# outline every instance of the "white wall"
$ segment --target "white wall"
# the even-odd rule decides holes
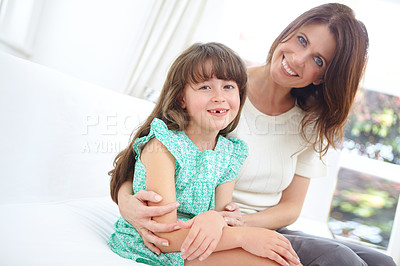
[[[139,0],[118,0],[114,1],[98,0],[53,0],[44,2],[35,40],[32,48],[30,60],[90,82],[116,91],[123,91],[128,68],[130,64],[130,56],[140,35],[141,31],[154,2],[150,0],[143,1]]]

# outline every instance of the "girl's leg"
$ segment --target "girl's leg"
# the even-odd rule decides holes
[[[298,231],[292,231],[285,228],[277,230],[277,231],[285,236],[291,243],[293,248],[299,257],[301,262],[305,265],[317,265],[322,266],[327,265],[358,266],[356,265],[364,266],[371,265],[378,266],[382,265],[389,266],[396,266],[396,265],[391,257],[373,249],[359,245],[333,239],[324,238],[311,235]]]
[[[235,249],[217,252],[212,253],[205,261],[194,260],[192,261],[185,261],[185,266],[193,266],[202,265],[200,266],[209,265],[218,265],[225,266],[223,265],[232,266],[238,266],[242,265],[245,266],[252,265],[252,266],[263,265],[264,266],[269,265],[273,266],[280,265],[275,262],[268,259],[256,256],[240,248]]]

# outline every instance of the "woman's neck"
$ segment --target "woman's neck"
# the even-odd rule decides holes
[[[249,79],[248,88],[248,98],[255,107],[261,112],[268,115],[275,116],[286,112],[292,108],[295,103],[295,99],[290,95],[291,88],[283,87],[273,81],[270,74],[270,65],[264,65],[262,66],[254,67],[248,69],[248,75]]]

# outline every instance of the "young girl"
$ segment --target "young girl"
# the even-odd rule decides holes
[[[235,262],[276,265],[264,257],[268,257],[284,265],[290,260],[296,263],[297,258],[287,239],[270,230],[258,228],[228,228],[222,216],[213,210],[221,211],[231,201],[234,181],[248,153],[247,145],[239,139],[228,139],[224,137],[237,126],[240,112],[244,103],[247,79],[246,69],[241,59],[231,50],[222,44],[214,43],[194,44],[181,54],[172,65],[158,101],[151,115],[134,136],[132,143],[118,155],[115,161],[115,169],[110,172],[112,176],[111,187],[133,173],[133,192],[137,193],[141,190],[153,190],[163,197],[161,202],[152,205],[161,205],[177,201],[179,205],[177,211],[153,219],[158,222],[168,223],[195,218],[202,228],[195,232],[196,243],[201,251],[211,246],[219,251],[209,257],[206,262],[219,265]],[[189,230],[183,229],[168,233],[159,234],[169,240],[170,245],[158,247],[164,252],[157,256],[146,247],[139,233],[122,216],[115,224],[116,231],[110,238],[109,245],[113,251],[123,257],[151,265],[184,265],[184,259],[179,251]],[[187,264],[199,262],[186,261]]]

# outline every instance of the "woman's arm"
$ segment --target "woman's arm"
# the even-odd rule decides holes
[[[118,205],[120,213],[124,219],[130,223],[140,234],[146,246],[153,252],[157,254],[161,254],[161,250],[156,245],[161,246],[168,245],[168,240],[157,236],[152,232],[169,232],[177,229],[177,224],[173,223],[169,224],[159,223],[153,220],[152,217],[166,214],[175,210],[180,205],[176,202],[172,202],[164,206],[151,207],[147,206],[149,202],[160,202],[163,198],[156,193],[151,191],[140,191],[133,195],[132,179],[123,183],[118,192]]]
[[[295,222],[299,216],[304,202],[310,181],[309,178],[304,177],[297,175],[295,175],[291,183],[282,193],[282,197],[279,203],[275,206],[268,209],[267,210],[252,214],[244,215],[242,219],[244,226],[248,226],[261,227],[274,230],[287,226]]]

